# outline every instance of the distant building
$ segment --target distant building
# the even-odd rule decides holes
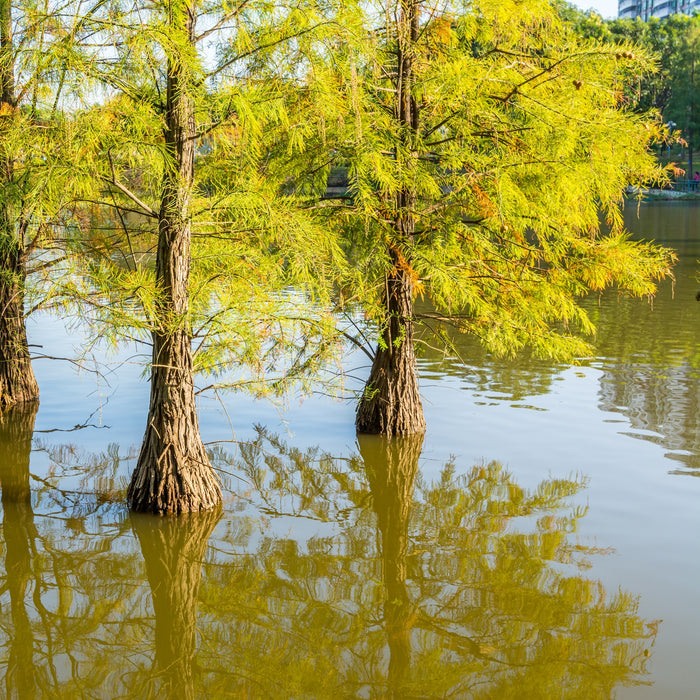
[[[645,21],[652,17],[663,18],[673,14],[691,14],[695,9],[700,10],[700,0],[618,0],[618,17],[622,19],[632,19],[639,17]]]

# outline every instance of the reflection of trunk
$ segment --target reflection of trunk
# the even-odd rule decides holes
[[[186,700],[196,697],[194,682],[196,643],[196,616],[202,565],[209,537],[220,516],[220,509],[215,509],[204,513],[192,514],[175,519],[168,517],[160,519],[132,514],[132,526],[140,542],[152,595],[155,618],[155,662],[164,683],[164,696]]]
[[[383,573],[385,592],[384,617],[390,656],[388,676],[389,698],[403,698],[410,694],[408,685],[411,656],[410,637],[413,618],[406,582],[406,559],[408,551],[408,533],[413,491],[423,439],[421,435],[389,441],[377,438],[359,437],[359,445],[371,491],[373,507],[376,514],[381,538]]]
[[[210,465],[200,435],[195,402],[188,292],[191,246],[190,200],[194,174],[194,155],[196,132],[194,107],[187,69],[177,60],[185,55],[168,59],[165,140],[166,162],[159,219],[159,233],[156,263],[156,279],[160,296],[154,330],[150,404],[144,441],[128,491],[129,504],[136,511],[163,513],[179,513],[212,508],[221,501],[221,494],[217,478]],[[194,43],[195,15],[194,1],[172,0],[169,18],[173,38],[185,45]]]
[[[26,254],[24,243],[24,225],[18,221],[10,201],[14,175],[14,164],[10,158],[3,156],[0,160],[0,408],[6,406],[37,399],[39,394],[38,386],[31,366],[24,319],[24,294]],[[15,109],[11,3],[6,0],[0,3],[0,107],[3,111],[0,122],[12,118]]]
[[[11,609],[11,616],[14,634],[10,646],[8,666],[5,678],[6,698],[29,698],[35,695],[35,684],[33,654],[34,639],[25,601],[31,569],[32,555],[36,533],[31,502],[29,471],[31,444],[35,418],[38,407],[38,403],[31,403],[25,406],[10,408],[0,414],[0,483],[3,512],[3,530],[6,550],[5,564]]]
[[[418,386],[413,339],[414,272],[411,265],[410,248],[415,232],[415,189],[408,183],[395,194],[394,244],[388,245],[392,269],[386,280],[384,299],[386,317],[381,339],[365,389],[358,406],[356,424],[357,432],[379,434],[388,436],[421,433],[426,429]],[[408,174],[414,169],[410,154],[419,128],[419,107],[413,93],[414,80],[414,57],[419,36],[419,17],[420,3],[415,0],[401,0],[397,24],[395,80],[394,118],[400,127],[401,149],[397,148],[394,155],[402,170]]]

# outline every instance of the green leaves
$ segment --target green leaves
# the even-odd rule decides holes
[[[574,334],[590,335],[594,329],[576,299],[610,285],[637,296],[653,294],[655,282],[669,274],[673,255],[654,246],[634,244],[624,237],[619,209],[626,186],[665,179],[648,148],[659,133],[657,116],[633,114],[623,98],[630,76],[653,68],[645,51],[630,44],[612,45],[577,37],[557,17],[548,2],[481,2],[457,7],[446,16],[419,14],[420,31],[403,45],[401,19],[384,27],[369,8],[364,18],[364,34],[327,64],[343,99],[337,119],[326,113],[325,123],[335,125],[336,163],[347,167],[353,201],[337,207],[336,224],[342,232],[353,267],[349,275],[367,307],[374,310],[383,292],[383,276],[393,272],[386,247],[398,247],[438,314],[452,317],[462,330],[476,334],[494,352],[511,355],[527,345],[543,356],[561,359],[585,352],[588,346]],[[400,65],[397,50],[413,56],[410,90],[418,113],[410,128],[397,117]],[[408,214],[416,225],[411,236],[393,234],[395,222]],[[420,12],[418,3],[399,3],[402,13]],[[410,206],[402,193],[410,193]]]
[[[34,72],[37,89],[26,88],[19,112],[0,115],[1,148],[19,176],[3,184],[2,197],[37,214],[36,243],[56,234],[57,259],[69,256],[51,279],[39,264],[44,293],[55,303],[69,303],[115,341],[152,330],[160,292],[154,284],[153,265],[161,189],[167,161],[163,115],[166,66],[175,66],[194,105],[196,124],[196,167],[187,219],[193,238],[189,311],[170,320],[194,335],[198,367],[229,385],[257,377],[280,388],[284,375],[311,377],[338,348],[331,310],[362,310],[383,325],[386,281],[398,265],[438,315],[480,338],[493,352],[508,355],[529,347],[542,356],[560,359],[585,353],[594,327],[578,303],[583,295],[611,286],[637,296],[653,295],[655,282],[670,273],[671,254],[651,245],[632,242],[624,235],[619,209],[625,187],[664,179],[648,148],[661,133],[656,115],[636,113],[628,93],[635,76],[654,69],[647,52],[626,40],[606,43],[576,36],[546,1],[453,3],[443,14],[429,14],[421,4],[405,0],[388,13],[383,6],[304,2],[287,5],[257,1],[238,5],[203,2],[194,38],[173,30],[166,13],[187,11],[184,4],[115,2],[69,7],[35,37]],[[330,168],[348,174],[348,195],[338,201],[324,198]],[[408,102],[415,105],[410,119],[400,115]],[[67,230],[50,227],[73,217]]]

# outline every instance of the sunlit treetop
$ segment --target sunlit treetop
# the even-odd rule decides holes
[[[341,34],[323,70],[315,69],[308,89],[318,95],[319,118],[332,132],[334,163],[348,169],[351,199],[320,209],[329,221],[342,228],[355,273],[348,282],[343,302],[360,302],[380,319],[385,280],[404,264],[413,280],[414,291],[434,304],[436,317],[447,318],[500,354],[511,354],[528,345],[539,355],[556,358],[572,357],[589,349],[580,337],[594,333],[592,325],[576,299],[611,286],[636,296],[653,295],[657,281],[670,274],[671,254],[652,245],[632,242],[624,231],[620,209],[626,187],[664,180],[649,148],[663,133],[656,113],[636,114],[626,97],[626,86],[651,65],[648,53],[629,43],[611,45],[577,37],[546,1],[504,2],[481,1],[468,3],[362,3],[362,32],[355,27]],[[411,125],[402,122],[398,101],[400,66],[407,55],[411,58],[410,94],[416,105]],[[416,225],[410,237],[397,232],[396,221],[410,214]],[[396,203],[401,192],[416,198],[409,210]],[[418,16],[413,35],[409,26],[412,12]]]
[[[82,130],[81,155],[73,174],[86,188],[71,244],[77,252],[76,278],[55,295],[97,325],[100,337],[115,341],[133,338],[144,339],[163,319],[158,317],[154,265],[163,179],[173,160],[164,140],[167,71],[177,70],[182,89],[193,104],[196,151],[194,175],[185,218],[192,229],[192,251],[187,318],[173,317],[168,323],[187,326],[193,338],[195,371],[216,376],[216,384],[253,388],[257,392],[284,390],[286,378],[307,378],[338,347],[327,311],[331,282],[345,263],[334,235],[298,208],[296,194],[285,186],[288,175],[271,154],[281,147],[285,153],[300,149],[293,139],[280,146],[292,123],[285,94],[297,86],[287,78],[296,55],[331,24],[319,4],[248,2],[235,6],[211,2],[190,5],[197,16],[193,36],[186,36],[169,21],[171,12],[187,12],[187,3],[99,3],[84,8],[75,33],[73,70],[85,75],[82,109],[72,111],[73,122]]]

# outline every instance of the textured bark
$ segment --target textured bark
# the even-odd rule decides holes
[[[169,58],[167,73],[166,126],[164,134],[167,158],[159,216],[159,236],[156,263],[156,279],[159,291],[156,324],[153,334],[153,349],[150,404],[145,438],[128,491],[128,501],[133,510],[161,514],[197,511],[214,507],[222,500],[218,480],[209,463],[200,434],[196,410],[190,328],[188,318],[189,301],[188,290],[191,248],[190,202],[194,171],[194,155],[196,131],[194,105],[182,65],[174,58]],[[195,4],[174,0],[170,7],[170,26],[185,41],[194,42]]]
[[[187,700],[195,698],[196,617],[202,566],[209,537],[220,517],[220,508],[203,513],[191,514],[175,520],[171,518],[158,519],[132,514],[132,526],[139,540],[151,589],[155,618],[155,662],[163,681],[163,696]]]
[[[372,369],[357,410],[356,426],[357,432],[380,434],[388,436],[421,433],[426,429],[418,385],[413,338],[413,319],[414,285],[411,266],[410,249],[415,232],[414,212],[416,200],[415,193],[408,187],[396,193],[394,205],[396,212],[394,223],[395,244],[389,250],[393,268],[386,281],[385,298],[386,317],[381,342],[375,353]],[[401,132],[408,148],[419,127],[419,108],[413,94],[414,73],[413,60],[419,33],[419,3],[414,0],[403,0],[400,4],[397,30],[397,76],[394,116],[402,128]]]
[[[406,583],[406,561],[409,543],[408,534],[414,486],[423,440],[422,434],[408,437],[386,440],[375,437],[364,436],[359,439],[359,445],[372,495],[372,503],[381,537],[382,575],[384,586],[384,623],[390,655],[388,673],[388,697],[398,699],[412,696],[409,689],[411,653],[410,635],[415,616],[410,600]]]
[[[10,610],[13,630],[5,679],[5,698],[33,698],[36,693],[35,669],[33,656],[34,648],[34,637],[27,610],[27,590],[31,574],[32,554],[35,548],[36,531],[32,509],[29,470],[31,443],[38,404],[34,403],[23,406],[17,406],[0,413],[0,483],[3,512],[3,532],[5,543],[5,561],[6,581],[10,599]]]
[[[31,364],[24,321],[24,288],[26,276],[26,255],[24,243],[25,226],[13,208],[9,193],[13,183],[14,167],[12,160],[4,157],[0,163],[0,408],[38,399],[39,391]],[[0,106],[5,106],[5,114],[0,120],[11,119],[15,106],[11,3],[7,0],[0,0]]]
[[[390,437],[394,435],[407,435],[425,432],[425,422],[418,384],[413,337],[413,283],[409,272],[396,261],[393,275],[386,280],[386,306],[388,315],[382,335],[382,344],[376,350],[373,363],[365,389],[358,405],[356,417],[356,428],[358,432],[380,434]]]
[[[0,212],[0,408],[26,402],[37,401],[39,396],[39,388],[32,368],[26,332],[24,310],[25,256],[21,244],[11,232],[4,212]]]

